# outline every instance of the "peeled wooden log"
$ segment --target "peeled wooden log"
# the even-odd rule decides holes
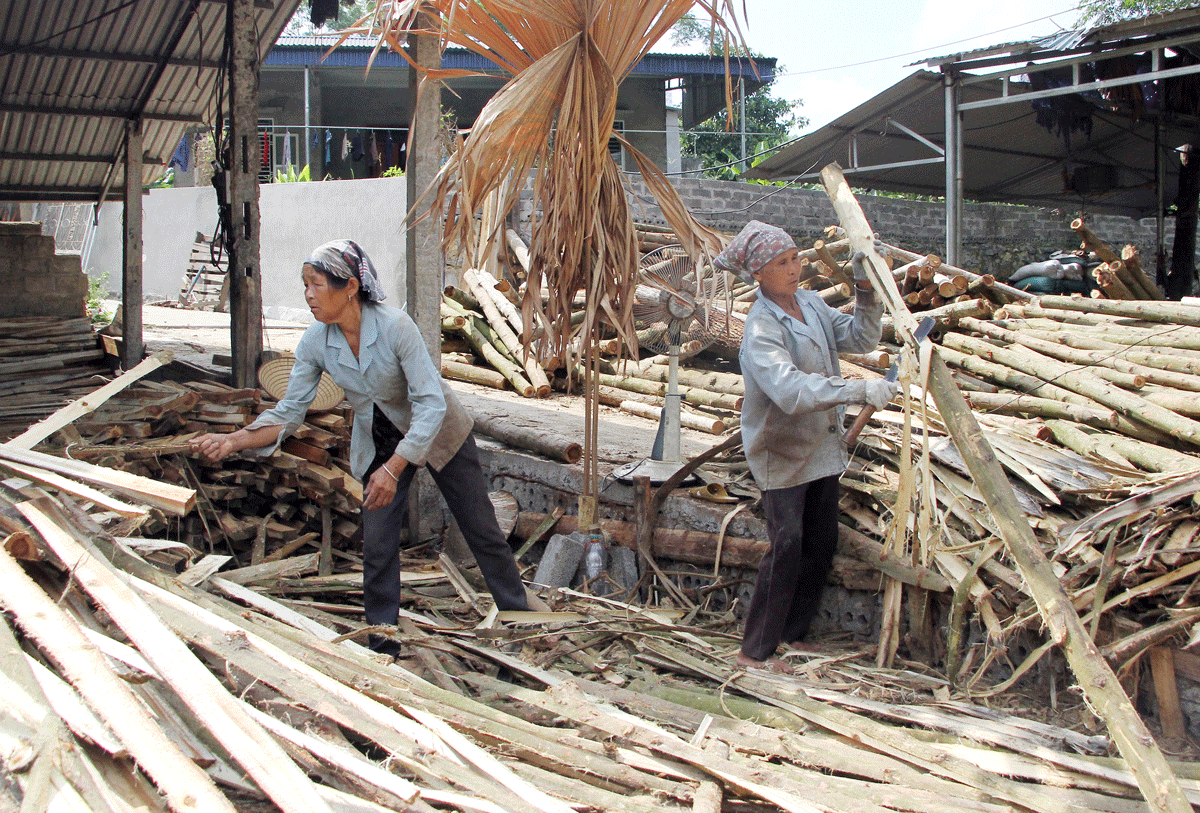
[[[1027,415],[1047,419],[1061,419],[1103,428],[1117,428],[1119,421],[1117,413],[1111,410],[1089,408],[1081,405],[1030,395],[1005,392],[989,393],[974,391],[966,391],[963,395],[974,410],[982,412],[1016,415]]]
[[[491,342],[487,340],[474,320],[464,321],[463,326],[458,329],[466,339],[476,353],[510,382],[515,390],[524,397],[531,397],[535,394],[532,384],[525,378],[521,369],[499,351]]]
[[[484,289],[478,278],[471,269],[463,269],[463,279],[468,288],[478,299],[488,322],[496,332],[505,346],[518,359],[523,359],[522,366],[537,397],[544,398],[550,396],[551,388],[546,373],[532,353],[526,353],[520,341],[499,311],[491,297]]]
[[[1098,266],[1092,270],[1092,275],[1100,290],[1112,300],[1132,300],[1138,298],[1129,289],[1115,272],[1106,263]]]
[[[527,276],[530,271],[530,257],[528,248],[523,239],[516,231],[510,228],[506,230],[505,234],[508,247],[517,261],[521,271]]]
[[[1169,302],[1114,302],[1092,300],[1074,296],[1057,296],[1045,295],[1039,301],[1042,308],[1074,311],[1173,324],[1200,327],[1200,306]]]
[[[891,354],[884,350],[877,350],[866,354],[855,354],[847,353],[839,354],[839,359],[861,366],[876,369],[882,369],[886,370],[890,365],[892,361]]]
[[[835,280],[850,285],[854,285],[852,276],[835,257],[833,253],[823,239],[814,241],[812,250],[821,264],[828,269],[827,273]]]
[[[441,361],[441,372],[445,377],[489,387],[500,390],[507,389],[510,383],[506,377],[498,371],[471,364],[456,361],[443,357]]]
[[[1163,300],[1167,298],[1156,284],[1145,272],[1141,265],[1137,249],[1132,245],[1127,245],[1122,249],[1121,256],[1122,262],[1144,291],[1148,294],[1148,298],[1156,300]]]
[[[1150,291],[1143,287],[1139,278],[1131,272],[1122,260],[1116,260],[1107,264],[1109,268],[1131,292],[1135,300],[1151,300],[1155,298]]]
[[[1002,294],[1012,300],[1022,301],[1036,298],[1033,294],[999,282],[995,282],[993,276],[993,283],[988,288]],[[922,255],[894,246],[885,244],[885,248],[890,255],[904,262],[911,262],[922,258]],[[972,282],[982,281],[984,275],[982,275],[942,263],[939,267],[944,273],[962,275]]]
[[[571,464],[578,462],[582,455],[582,448],[578,442],[550,433],[543,429],[517,426],[502,418],[489,416],[476,416],[474,420],[475,431],[501,441],[511,446],[532,451],[545,456]]]
[[[1090,367],[1094,371],[1099,367],[1106,367],[1139,378],[1141,383],[1133,382],[1133,387],[1139,389],[1147,382],[1183,389],[1194,392],[1200,392],[1200,377],[1164,371],[1145,365],[1132,362],[1110,352],[1076,349],[1064,344],[1045,340],[1023,331],[1005,329],[1001,324],[969,318],[961,320],[960,326],[987,336],[1014,344],[1019,344],[1043,354],[1066,362]]]
[[[818,294],[826,304],[834,307],[851,298],[851,286],[844,283],[843,282],[826,289],[819,291]]]
[[[1012,360],[1015,369],[1028,369],[1045,382],[1054,381],[1056,385],[1110,407],[1131,421],[1140,423],[1193,445],[1200,445],[1200,423],[1177,414],[1133,393],[1125,391],[1089,373],[1029,350],[1022,358]],[[1011,358],[1011,353],[980,340],[957,335],[958,349],[995,360]],[[948,343],[951,337],[947,336],[943,341]]]

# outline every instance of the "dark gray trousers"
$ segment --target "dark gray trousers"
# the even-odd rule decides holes
[[[502,610],[528,610],[524,585],[512,551],[500,529],[490,499],[473,436],[468,436],[454,457],[439,471],[429,469],[433,479],[451,511],[478,565],[498,608]],[[362,512],[364,538],[363,557],[364,608],[367,622],[373,625],[396,624],[401,597],[399,554],[407,513],[409,489],[417,468],[409,464],[400,475],[394,499],[386,507]]]
[[[746,657],[762,661],[772,656],[780,643],[803,640],[815,615],[836,548],[838,536],[839,477],[831,476],[797,486],[763,491],[762,499],[770,545],[761,562],[745,625],[741,651]]]

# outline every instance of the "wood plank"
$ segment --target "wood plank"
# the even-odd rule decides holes
[[[202,662],[162,622],[141,597],[98,554],[87,551],[70,533],[54,522],[52,504],[46,499],[18,504],[18,509],[35,527],[62,561],[73,562],[73,577],[123,631],[189,708],[284,813],[332,813],[326,803],[318,796],[311,781],[264,730],[237,707],[228,692]],[[228,805],[214,809],[230,809]]]
[[[175,810],[200,810],[218,813],[235,813],[235,809],[207,775],[171,742],[78,627],[6,553],[0,553],[0,598],[8,611],[16,616],[17,623],[55,663],[156,784]],[[75,561],[79,558],[68,555],[65,560]]]

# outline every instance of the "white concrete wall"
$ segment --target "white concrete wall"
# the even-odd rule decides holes
[[[374,179],[262,185],[260,193],[262,289],[264,311],[268,317],[310,319],[300,282],[301,267],[311,250],[326,241],[344,237],[356,241],[371,257],[388,297],[387,302],[401,308],[405,298],[405,239],[403,218],[407,210],[405,178]],[[196,231],[211,237],[218,221],[215,190],[210,187],[155,189],[143,198],[143,290],[146,300],[178,300]],[[106,204],[103,208],[89,264],[89,275],[96,279],[107,272],[109,293],[118,294],[121,284],[121,206]]]

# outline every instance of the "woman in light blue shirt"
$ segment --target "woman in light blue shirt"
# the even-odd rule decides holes
[[[780,643],[799,644],[808,633],[832,562],[838,535],[838,481],[849,462],[842,438],[846,404],[868,404],[882,410],[899,390],[893,382],[842,379],[837,354],[841,352],[866,353],[880,340],[882,309],[868,280],[861,252],[853,258],[856,298],[853,316],[828,307],[817,293],[798,288],[804,264],[793,239],[780,228],[752,220],[715,259],[716,265],[759,285],[759,296],[747,316],[739,356],[745,387],[741,425],[745,452],[751,472],[760,488],[770,544],[760,566],[745,625],[738,665],[787,668],[772,656]]]
[[[471,431],[472,421],[436,369],[414,322],[405,312],[380,303],[384,296],[370,259],[356,243],[340,239],[318,247],[302,267],[306,301],[316,320],[301,337],[284,398],[246,427],[230,434],[205,434],[192,442],[205,458],[218,461],[242,449],[269,456],[299,427],[316,395],[322,371],[343,389],[354,411],[350,453],[351,473],[363,482],[364,608],[369,625],[395,625],[400,604],[399,552],[407,510],[407,493],[416,469],[427,465],[476,559],[499,610],[527,610],[526,593],[514,556],[496,521]],[[393,655],[399,651],[394,641],[374,635],[369,642],[373,649]]]

